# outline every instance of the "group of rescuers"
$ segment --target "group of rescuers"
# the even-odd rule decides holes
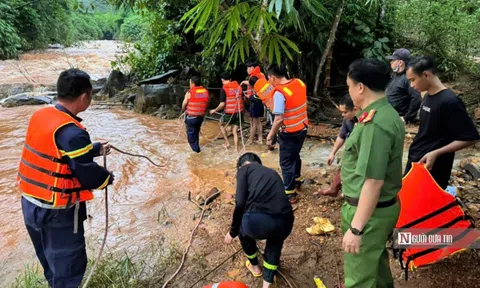
[[[391,80],[391,69],[381,61],[373,59],[358,59],[349,66],[347,81],[349,93],[339,106],[345,120],[327,164],[331,165],[339,148],[344,145],[341,170],[329,189],[316,191],[320,195],[336,196],[342,186],[343,201],[341,223],[343,238],[345,287],[394,287],[386,244],[395,226],[400,210],[397,194],[402,186],[402,178],[414,162],[424,163],[438,184],[445,189],[449,180],[455,152],[477,143],[480,137],[461,100],[439,80],[433,58],[422,56],[412,58],[407,49],[400,49],[388,57],[395,75]],[[94,157],[110,154],[111,145],[107,142],[92,143],[88,132],[77,115],[89,107],[92,97],[92,87],[89,74],[74,68],[61,72],[57,84],[58,104],[38,109],[30,119],[20,163],[17,183],[22,195],[21,204],[26,227],[50,287],[79,287],[86,271],[87,261],[83,223],[87,216],[85,202],[93,198],[92,190],[104,188],[114,182],[114,174],[95,162]],[[291,234],[294,221],[292,204],[302,183],[300,153],[308,128],[306,84],[299,79],[289,79],[284,66],[273,64],[267,70],[268,81],[258,67],[249,67],[250,76],[247,85],[274,116],[274,121],[266,139],[267,147],[272,148],[274,137],[279,136],[281,177],[274,169],[263,166],[260,158],[252,153],[246,153],[238,159],[236,201],[231,227],[224,240],[228,243],[238,236],[247,258],[246,266],[253,276],[264,278],[263,287],[270,287],[277,272],[284,240]],[[208,92],[201,84],[199,79],[194,77],[184,102],[189,142],[193,150],[198,151],[198,132],[207,110]],[[223,89],[221,104],[209,112],[214,113],[223,109],[226,115],[224,121],[238,127],[243,106],[241,87],[227,75],[222,75]],[[402,160],[405,132],[405,122],[412,121],[421,105],[419,130],[410,147],[407,167],[402,171]],[[267,239],[262,271],[259,265],[256,240]],[[419,91],[426,92],[421,100]]]

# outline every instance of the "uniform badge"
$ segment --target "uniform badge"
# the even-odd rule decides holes
[[[370,122],[373,118],[376,112],[376,111],[374,108],[367,113],[365,110],[364,114],[363,112],[359,119],[359,122],[364,124]]]

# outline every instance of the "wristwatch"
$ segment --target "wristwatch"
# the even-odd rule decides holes
[[[363,231],[359,231],[359,230],[350,226],[350,228],[349,228],[351,231],[353,235],[360,236],[363,234]]]

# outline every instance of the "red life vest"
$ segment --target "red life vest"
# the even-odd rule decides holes
[[[221,282],[210,285],[204,286],[201,288],[248,288],[248,286],[241,282],[233,281],[227,281],[225,282]]]
[[[226,95],[225,110],[224,108],[225,113],[230,115],[235,114],[239,112],[243,112],[244,111],[242,94],[242,89],[240,85],[235,81],[233,81],[223,85],[224,92],[225,90]]]
[[[85,129],[79,122],[69,115],[53,107],[47,107],[41,109],[34,113],[30,120],[18,172],[17,181],[18,186],[23,195],[33,198],[41,207],[48,208],[68,208],[67,205],[74,204],[78,197],[81,202],[93,199],[93,194],[90,190],[83,188],[78,179],[74,177],[70,168],[62,158],[63,154],[56,145],[55,140],[55,134],[58,129],[68,124],[74,124],[80,128]],[[90,145],[77,152],[83,154],[85,149],[92,149]]]
[[[248,79],[249,81],[252,77],[256,77],[259,79],[266,79],[265,75],[261,72],[261,70],[259,66],[256,66],[249,76]],[[249,99],[253,94],[254,96],[254,87],[247,85],[247,90],[246,94]]]
[[[197,86],[199,87],[194,87],[189,90],[191,96],[188,102],[186,109],[186,114],[190,116],[204,116],[206,113],[207,108],[209,99],[209,93],[207,89],[206,89],[202,86]]]
[[[282,130],[288,133],[293,133],[298,132],[302,130],[308,126],[307,100],[306,89],[306,85],[299,79],[295,78],[285,84],[275,86],[275,90],[283,94],[285,98],[285,106],[283,123]]]
[[[268,82],[265,78],[261,78],[255,83],[254,87],[254,91],[257,96],[261,99],[262,103],[266,106],[268,110],[273,111],[273,97],[275,90],[274,86]]]
[[[462,209],[459,201],[452,195],[443,190],[436,182],[424,165],[419,163],[412,163],[412,168],[402,180],[402,187],[398,194],[401,205],[400,214],[396,224],[396,228],[400,232],[410,232],[416,235],[424,232],[426,236],[429,233],[439,235],[443,240],[443,235],[452,236],[452,244],[444,246],[438,245],[421,246],[417,248],[410,246],[412,248],[394,250],[399,256],[400,264],[405,270],[405,276],[408,280],[408,271],[420,267],[435,263],[453,254],[463,250],[480,237],[480,232],[476,229],[468,229],[474,227],[470,217]],[[399,234],[397,239],[399,244],[406,244],[406,234]]]

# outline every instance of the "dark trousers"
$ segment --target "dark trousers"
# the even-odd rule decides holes
[[[449,155],[440,155],[436,160],[432,168],[429,172],[435,180],[438,185],[444,190],[447,188],[450,177],[453,164],[453,156]],[[404,173],[404,177],[408,173],[412,166],[412,161],[408,159]]]
[[[27,231],[35,248],[36,254],[44,270],[44,275],[47,280],[50,287],[57,288],[76,288],[80,286],[87,266],[87,257],[85,243],[83,222],[86,217],[86,208],[85,203],[81,204],[79,212],[79,222],[77,235],[73,233],[74,229],[74,207],[67,209],[47,209],[39,207],[22,197],[22,210]]]
[[[279,265],[281,253],[284,241],[291,233],[293,226],[294,218],[293,213],[285,215],[272,215],[260,213],[245,213],[242,219],[242,223],[240,229],[239,238],[243,249],[249,260],[252,265],[258,265],[258,262],[256,240],[267,240],[266,243],[264,258],[264,280],[272,284]]]
[[[199,137],[201,126],[204,120],[204,117],[193,117],[187,116],[185,120],[186,126],[187,138],[190,146],[192,150],[198,153],[200,152]]]
[[[300,152],[307,134],[307,130],[303,130],[296,133],[279,133],[280,155],[280,165],[281,169],[286,192],[290,196],[296,196],[296,182],[301,176],[301,166],[302,162],[300,156]]]

